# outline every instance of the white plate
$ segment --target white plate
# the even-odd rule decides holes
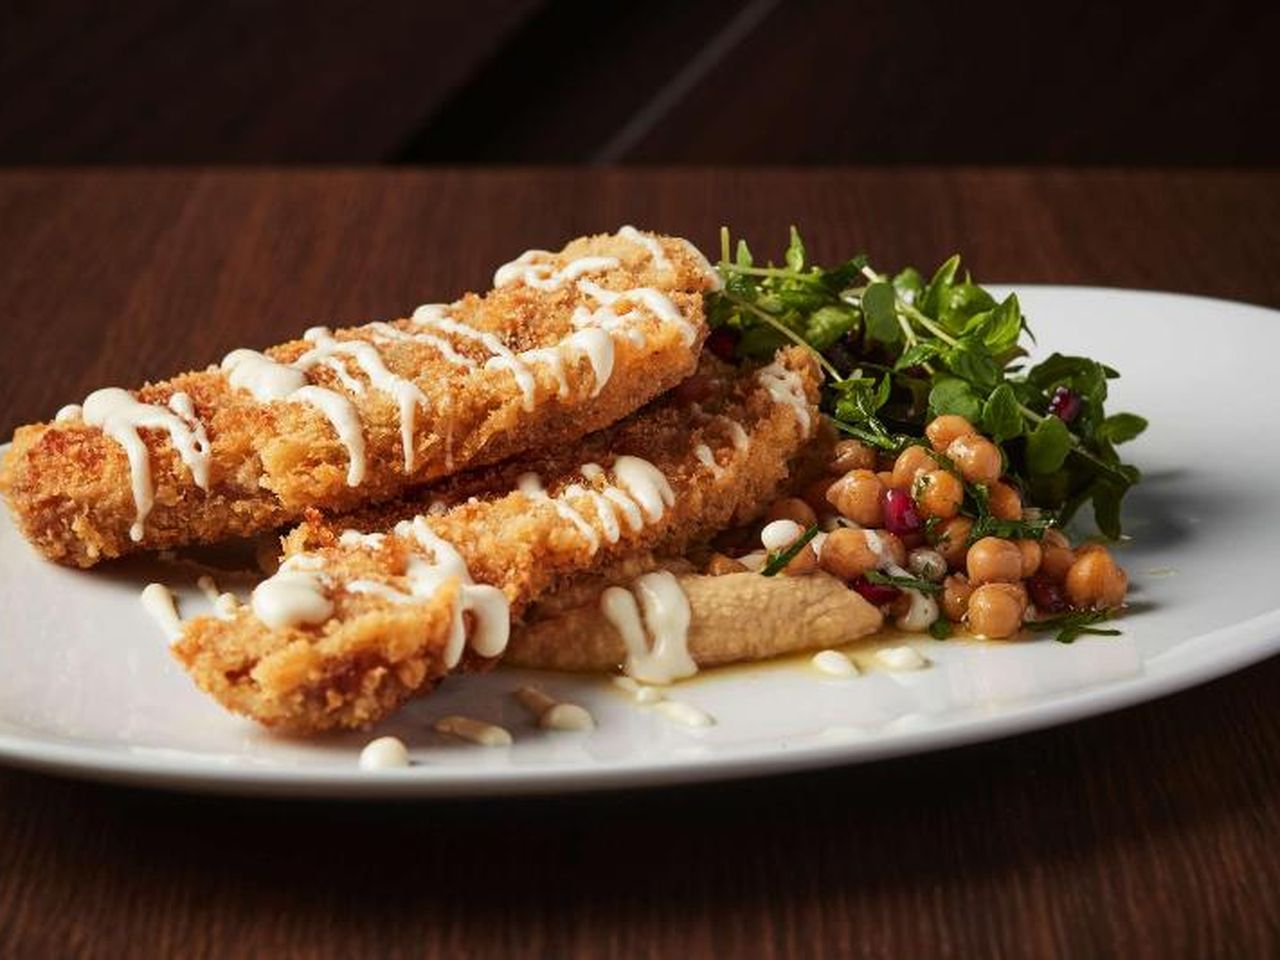
[[[317,796],[420,796],[547,792],[698,781],[858,762],[1000,737],[1111,710],[1209,680],[1280,651],[1280,539],[1280,440],[1275,427],[1277,385],[1253,373],[1248,358],[1280,355],[1280,313],[1246,305],[1168,294],[1084,288],[1019,287],[1042,353],[1058,350],[1096,355],[1124,373],[1113,385],[1113,408],[1141,412],[1152,420],[1149,433],[1125,449],[1147,475],[1127,505],[1126,529],[1134,538],[1119,550],[1133,582],[1134,611],[1121,622],[1123,637],[1083,639],[1068,647],[1048,640],[1002,645],[916,642],[933,665],[911,673],[868,672],[852,679],[826,679],[800,661],[706,675],[678,687],[672,695],[705,709],[719,722],[706,730],[676,725],[599,679],[498,670],[489,676],[454,678],[379,729],[405,739],[416,763],[408,769],[368,772],[356,768],[357,752],[370,735],[354,734],[313,742],[282,740],[222,711],[194,689],[166,652],[164,639],[138,603],[139,589],[157,570],[138,560],[88,574],[43,563],[19,538],[6,515],[0,522],[0,757],[9,763],[90,778],[187,789]],[[539,731],[509,694],[532,679],[557,696],[587,705],[599,723],[592,734]],[[485,748],[448,741],[429,731],[434,717],[458,712],[503,723],[516,737],[511,748]],[[206,606],[188,579],[184,605],[188,614]]]

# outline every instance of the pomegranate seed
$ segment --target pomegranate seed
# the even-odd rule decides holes
[[[897,587],[886,584],[873,584],[864,577],[858,577],[850,582],[851,587],[870,603],[876,606],[881,606],[891,602],[901,595],[902,591]]]
[[[730,361],[734,359],[739,336],[735,331],[726,327],[719,327],[711,332],[706,341],[707,348],[715,355],[721,359]]]
[[[916,533],[922,529],[922,522],[916,509],[915,501],[905,490],[889,489],[883,494],[883,505],[884,527],[890,532],[901,537]]]
[[[1054,391],[1049,401],[1048,412],[1058,417],[1065,423],[1071,423],[1080,413],[1083,403],[1081,396],[1067,387],[1059,385]]]
[[[1046,576],[1036,575],[1026,581],[1026,586],[1030,599],[1040,614],[1056,614],[1065,611],[1068,605],[1061,586]]]

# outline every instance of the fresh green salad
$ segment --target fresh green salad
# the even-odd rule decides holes
[[[1026,501],[1037,508],[1017,520],[998,520],[987,508],[984,488],[967,486],[965,510],[975,521],[973,537],[1040,538],[1047,526],[1064,524],[1086,503],[1091,504],[1098,528],[1112,540],[1121,534],[1120,506],[1126,493],[1139,479],[1139,470],[1121,459],[1116,447],[1138,436],[1148,424],[1140,415],[1105,410],[1109,383],[1119,373],[1095,358],[1056,354],[1029,365],[1024,344],[1035,341],[1015,293],[1000,302],[962,270],[959,255],[952,256],[927,279],[913,267],[882,273],[863,253],[828,268],[810,262],[800,235],[793,226],[781,265],[758,265],[744,239],[733,245],[728,228],[722,229],[720,271],[725,287],[709,298],[710,348],[723,357],[766,359],[789,340],[813,351],[826,375],[821,409],[838,430],[889,454],[922,442],[926,424],[943,413],[963,416],[995,442],[1003,454],[1005,475],[1022,488]]]

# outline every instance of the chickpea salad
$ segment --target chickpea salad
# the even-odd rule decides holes
[[[790,342],[811,350],[825,374],[821,408],[830,438],[795,494],[770,510],[769,549],[758,571],[766,576],[826,571],[888,614],[900,628],[946,638],[959,628],[986,639],[1009,638],[1024,629],[1050,632],[1063,643],[1085,634],[1116,634],[1102,624],[1123,607],[1129,581],[1104,542],[1071,543],[1062,528],[1087,504],[1104,539],[1121,537],[1120,505],[1141,474],[1116,451],[1148,426],[1138,414],[1106,411],[1107,386],[1119,373],[1094,358],[1056,354],[1031,365],[1024,342],[1035,342],[1015,293],[999,301],[976,283],[954,255],[927,279],[914,268],[882,273],[862,253],[828,269],[810,262],[801,235],[793,228],[781,264],[757,264],[746,242],[722,228],[719,270],[724,288],[708,296],[709,349],[730,362],[765,359]]]

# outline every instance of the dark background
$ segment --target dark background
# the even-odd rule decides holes
[[[1172,4],[1008,3],[950,4],[886,0],[847,3],[774,0],[618,3],[559,0],[469,0],[445,4],[416,0],[354,0],[80,3],[3,0],[0,12],[0,164],[312,163],[1011,164],[1272,165],[1280,159],[1280,83],[1275,72],[1280,5],[1235,3]]]

